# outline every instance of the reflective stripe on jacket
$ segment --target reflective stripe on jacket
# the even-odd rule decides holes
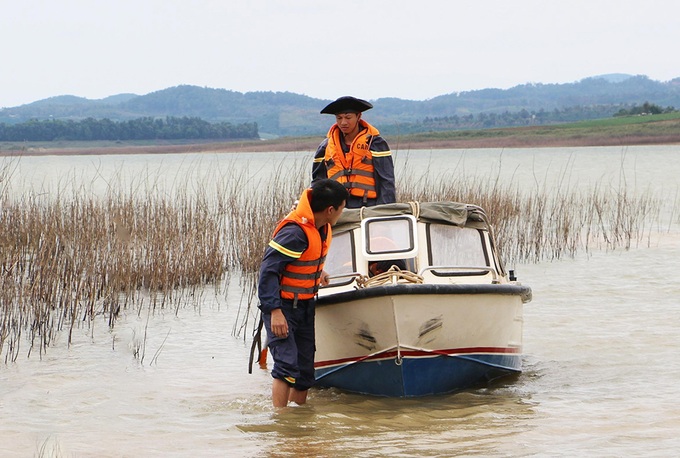
[[[282,274],[280,282],[282,299],[305,300],[313,298],[318,290],[321,274],[332,236],[330,225],[326,225],[326,239],[322,240],[320,232],[316,227],[309,200],[311,190],[304,191],[295,210],[290,213],[279,223],[274,231],[275,236],[283,226],[292,223],[298,224],[303,230],[307,238],[308,246],[303,252],[296,252],[288,249],[271,240],[268,246],[290,257],[295,258],[295,260],[287,264]]]
[[[373,162],[373,153],[370,148],[373,138],[379,135],[379,131],[363,120],[359,120],[361,130],[350,146],[350,150],[346,155],[342,150],[340,131],[336,123],[331,127],[327,135],[328,141],[324,159],[326,163],[328,178],[343,183],[351,195],[375,200],[377,193]]]

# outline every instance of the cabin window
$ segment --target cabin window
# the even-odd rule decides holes
[[[429,250],[431,262],[431,266],[465,267],[485,267],[489,266],[488,259],[484,246],[484,240],[482,232],[476,229],[470,228],[463,228],[456,226],[436,224],[430,224],[428,228],[429,238],[430,243]]]
[[[351,274],[356,271],[354,256],[354,245],[352,232],[346,232],[339,234],[333,234],[331,245],[327,254],[324,269],[331,277],[347,275]],[[348,276],[347,278],[331,279],[331,285],[339,285],[351,282],[353,278]]]
[[[369,259],[386,259],[398,257],[410,257],[414,256],[417,249],[414,233],[415,223],[414,217],[408,216],[385,218],[377,218],[366,220],[362,223],[364,227],[364,249],[365,253]]]

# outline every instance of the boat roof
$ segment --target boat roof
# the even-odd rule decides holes
[[[462,227],[469,226],[480,228],[488,228],[485,212],[481,207],[463,203],[446,201],[444,202],[413,202],[384,204],[356,209],[345,209],[337,222],[333,227],[333,233],[342,233],[360,227],[362,220],[367,218],[406,215],[414,215],[418,221],[426,223],[435,223],[453,225]]]

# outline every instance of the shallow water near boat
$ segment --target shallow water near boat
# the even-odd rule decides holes
[[[236,280],[225,292],[207,288],[178,311],[168,310],[149,316],[128,309],[112,331],[103,316],[93,329],[77,329],[70,349],[63,335],[40,359],[37,353],[0,367],[0,456],[115,456],[241,456],[245,457],[466,456],[675,456],[679,447],[680,411],[677,407],[680,373],[680,320],[678,316],[680,285],[671,273],[680,266],[680,230],[675,222],[643,246],[610,252],[598,251],[572,259],[513,266],[520,281],[533,287],[533,299],[524,310],[524,373],[488,387],[455,394],[412,399],[391,399],[349,394],[332,389],[312,390],[308,404],[275,412],[269,404],[270,377],[265,370],[246,371],[251,333],[236,338],[232,332],[242,295]],[[641,169],[643,155],[638,161],[636,186],[677,187],[672,170],[663,169],[657,175]],[[132,354],[143,342],[144,359],[141,363]],[[483,167],[466,158],[466,168]]]

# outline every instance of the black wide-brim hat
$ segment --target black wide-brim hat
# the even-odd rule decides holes
[[[332,102],[322,109],[320,113],[323,114],[332,114],[334,115],[342,113],[359,113],[373,108],[373,105],[367,101],[350,96],[343,96]]]

